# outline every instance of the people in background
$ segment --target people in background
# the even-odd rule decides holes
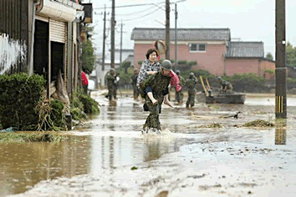
[[[185,84],[188,90],[188,98],[186,104],[186,108],[193,107],[195,103],[195,95],[196,91],[195,86],[196,88],[197,81],[196,77],[195,77],[193,72],[192,71],[189,75],[189,77],[186,82]]]
[[[134,69],[134,73],[132,77],[131,76],[131,81],[133,82],[131,82],[133,89],[133,96],[134,100],[138,100],[139,94],[139,89],[137,85],[138,71],[138,69]]]
[[[84,94],[87,94],[88,90],[88,79],[86,74],[83,70],[81,73],[81,78],[83,90]]]
[[[182,88],[181,89],[180,91],[177,91],[176,87],[175,90],[175,99],[177,103],[178,101],[178,104],[182,104],[183,102],[183,95]],[[177,70],[176,73],[178,77],[179,81],[179,85],[182,87],[183,87],[184,86],[186,82],[185,80],[181,75],[180,70]]]
[[[109,72],[108,72],[106,76],[107,80],[107,82],[108,94],[106,96],[111,102],[112,98],[116,99],[116,89],[117,91],[116,84],[116,73],[114,68],[111,68]]]
[[[233,88],[232,84],[225,80],[224,80],[219,76],[218,75],[217,79],[219,83],[221,86],[221,91],[226,92],[232,92]]]

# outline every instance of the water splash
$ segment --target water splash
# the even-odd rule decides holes
[[[27,47],[26,44],[21,41],[17,40],[10,39],[8,35],[4,34],[0,34],[0,75],[4,74],[6,71],[24,61],[26,58]]]

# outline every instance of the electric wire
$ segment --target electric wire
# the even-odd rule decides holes
[[[126,22],[140,19],[145,17],[157,11],[163,7],[160,7],[155,10],[151,12],[146,14],[139,17],[129,19],[125,19],[124,22]]]
[[[115,6],[115,8],[120,8],[131,7],[144,6],[151,5],[151,3],[148,4],[146,3],[142,4],[135,4],[127,5],[119,6]],[[92,8],[97,10],[98,9],[105,9],[105,7],[98,7],[100,8]],[[161,2],[158,4],[162,4],[167,2]],[[113,8],[111,7],[106,7],[107,8]]]
[[[134,15],[140,13],[144,13],[142,12],[149,11],[151,8],[156,7],[154,5],[146,9],[141,10],[141,11],[129,13],[123,14],[116,14],[116,16],[129,16]]]

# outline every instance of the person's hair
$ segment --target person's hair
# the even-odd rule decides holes
[[[146,54],[146,59],[149,59],[150,54],[154,52],[155,52],[158,57],[158,53],[156,49],[152,48],[148,50]]]

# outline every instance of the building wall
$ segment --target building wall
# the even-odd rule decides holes
[[[178,45],[178,60],[197,61],[197,66],[192,67],[193,70],[197,70],[199,69],[206,70],[215,75],[222,75],[224,71],[224,62],[223,55],[226,51],[226,47],[225,45],[221,45],[207,44],[205,52],[191,52],[189,51],[189,47],[187,45],[183,44],[184,45]],[[171,50],[172,57],[174,58],[175,50],[173,50],[175,49]]]
[[[0,50],[1,48],[0,57],[0,72],[2,71],[11,73],[20,72],[20,71],[25,72],[27,71],[28,44],[29,40],[29,23],[28,25],[29,17],[29,3],[32,0],[0,0],[0,35],[1,43]]]
[[[226,58],[225,60],[226,70],[227,72],[225,73],[229,76],[231,76],[235,74],[252,73],[254,73],[259,75],[262,77],[263,77],[268,80],[273,80],[274,78],[274,74],[272,74],[264,72],[266,69],[270,69],[274,70],[275,68],[275,62],[266,60],[252,59],[230,59]]]
[[[259,64],[260,64],[260,68],[261,72],[260,75],[264,77],[265,79],[270,80],[274,80],[275,74],[273,73],[274,74],[264,72],[264,70],[269,69],[273,70],[274,72],[275,70],[275,62],[266,60],[261,60]]]
[[[216,75],[222,75],[224,71],[224,65],[223,54],[224,54],[226,50],[226,46],[223,44],[218,45],[212,44],[207,44],[206,51],[204,52],[195,52],[191,53],[189,50],[188,45],[184,44],[178,44],[178,60],[197,61],[198,65],[193,67],[192,69],[202,69],[207,70],[212,73]],[[134,51],[135,67],[139,68],[140,66],[138,63],[139,60],[143,61],[146,57],[145,56],[148,49],[153,47],[152,42],[150,43],[152,44],[141,44],[135,43],[134,47]],[[175,45],[171,43],[170,52],[170,59],[174,60],[175,56]],[[161,54],[161,59],[165,58],[165,54]]]
[[[260,74],[261,74],[259,64],[259,60],[257,59],[232,59],[226,58],[225,61],[226,70],[226,74],[227,76],[231,76],[235,74],[251,73]]]

